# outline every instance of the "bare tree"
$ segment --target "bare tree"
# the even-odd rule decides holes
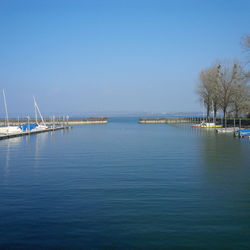
[[[206,106],[207,114],[207,118],[210,118],[210,112],[214,110],[214,113],[215,119],[219,105],[219,94],[218,79],[219,75],[218,66],[214,65],[212,65],[212,66],[200,72],[200,79],[198,87],[197,92],[200,97],[201,102]]]
[[[250,94],[250,88],[247,84],[248,81],[246,73],[244,70],[242,65],[238,63],[235,64],[236,69],[236,73],[235,78],[233,85],[232,97],[231,110],[237,118],[240,114],[247,112],[249,108]]]
[[[242,43],[243,41],[243,47],[244,47],[248,50],[250,50],[250,35],[246,35],[248,36],[243,37]]]
[[[237,78],[237,65],[236,63],[232,65],[234,66],[228,65],[226,65],[220,66],[219,75],[219,79],[218,77],[219,83],[220,103],[220,108],[222,109],[223,113],[223,117],[224,121],[225,121],[229,107],[232,102],[232,98],[234,89],[234,85]]]
[[[248,68],[247,73],[246,71],[246,76],[247,76],[249,80],[250,78],[250,71],[249,67],[248,67],[247,66],[249,66],[250,63],[250,35],[246,35],[248,36],[243,37],[242,42],[243,48],[245,49],[247,57],[247,62],[246,66],[247,68]]]
[[[220,67],[221,67],[219,63],[218,65],[216,65],[212,66],[210,73],[211,77],[210,75],[211,84],[210,82],[212,89],[212,94],[211,98],[212,100],[212,104],[214,120],[216,120],[217,114],[218,108],[219,110],[220,96],[220,92],[219,79]]]
[[[240,82],[235,84],[232,97],[231,111],[234,113],[235,117],[239,117],[240,114],[243,114],[248,112],[250,105],[249,107],[250,99],[250,87],[244,82]]]
[[[198,87],[197,92],[200,98],[201,103],[206,107],[207,111],[207,118],[209,118],[211,109],[211,92],[212,90],[210,84],[208,74],[209,76],[209,72],[207,68],[206,70],[201,71],[200,75],[200,79]]]
[[[233,113],[238,117],[241,114],[246,113],[250,106],[250,87],[247,85],[248,77],[241,64],[235,61],[236,62],[227,62],[223,63],[215,64],[201,71],[199,84],[197,90],[197,92],[200,97],[201,102],[206,106],[207,112],[207,118],[210,118],[210,113],[213,109],[214,113],[214,117],[216,120],[217,112],[220,108],[223,112],[224,124],[228,112]]]

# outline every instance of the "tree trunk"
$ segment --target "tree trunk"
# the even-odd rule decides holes
[[[214,119],[216,123],[217,115],[217,104],[214,103]]]
[[[207,119],[210,119],[210,105],[207,105]]]
[[[238,118],[239,116],[239,110],[238,105],[235,105],[235,117]]]
[[[214,118],[214,123],[216,123],[217,115],[217,109],[214,108],[214,115],[213,120]]]
[[[223,126],[226,127],[226,119],[227,109],[225,108],[223,108]]]

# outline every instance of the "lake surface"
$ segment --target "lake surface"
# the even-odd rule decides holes
[[[217,135],[212,131],[191,128],[190,125],[137,124],[137,118],[113,118],[108,125],[94,125],[76,126],[71,130],[40,134],[0,141],[0,249],[250,249],[250,140],[235,138],[231,135]]]

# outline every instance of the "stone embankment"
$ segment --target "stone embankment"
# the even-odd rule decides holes
[[[94,124],[106,124],[108,123],[108,119],[105,117],[92,117],[94,118],[76,119],[44,119],[46,125],[77,125]],[[21,125],[27,123],[28,123],[28,120],[27,119],[25,120],[11,120],[9,121],[9,125],[16,125],[14,126]],[[0,120],[0,126],[6,126],[6,121],[4,120]],[[35,123],[35,120],[31,119],[29,122],[29,123]],[[38,122],[41,123],[41,121]]]

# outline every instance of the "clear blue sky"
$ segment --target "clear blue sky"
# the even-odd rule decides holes
[[[181,1],[155,0],[91,0],[87,1],[19,0],[0,0],[0,87],[5,89],[9,106],[10,115],[23,115],[32,114],[33,110],[32,95],[36,96],[39,105],[43,113],[66,113],[83,114],[87,112],[96,112],[119,111],[136,112],[140,111],[157,112],[196,111],[202,110],[194,92],[200,70],[219,59],[232,58],[244,59],[244,54],[240,42],[242,36],[250,33],[250,0],[213,0],[201,1],[186,0]],[[0,116],[4,116],[1,96]]]

